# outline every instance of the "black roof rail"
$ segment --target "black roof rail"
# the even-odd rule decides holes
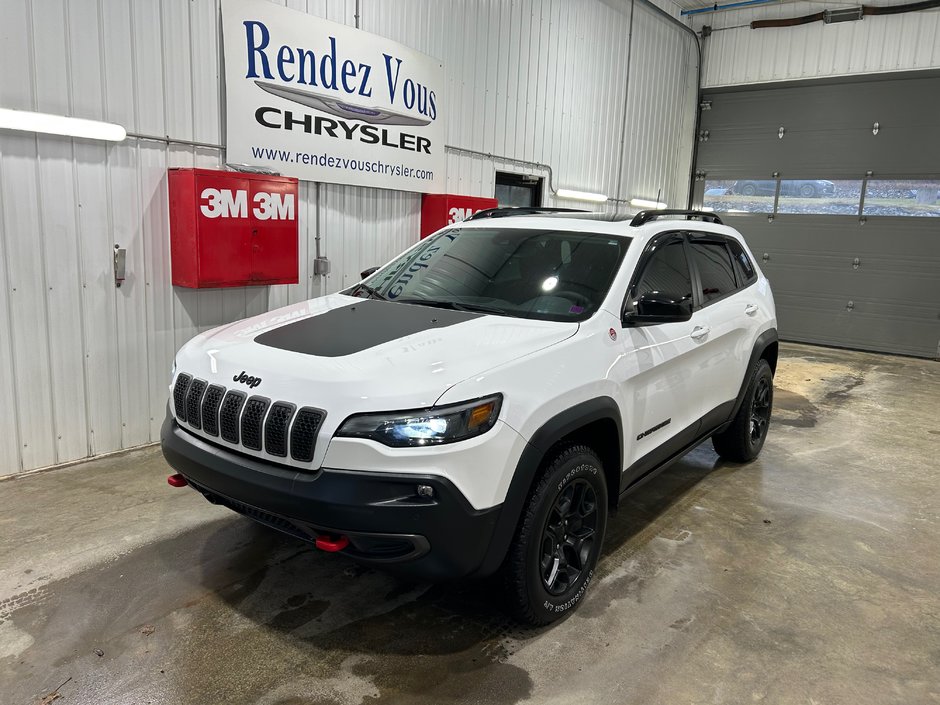
[[[724,222],[714,213],[710,212],[676,209],[668,209],[666,210],[647,210],[641,211],[635,215],[630,223],[631,226],[639,226],[662,217],[671,216],[684,216],[688,219],[698,219],[704,222],[709,222],[720,225]]]
[[[465,219],[467,221],[515,216],[533,215],[537,215],[559,213],[584,213],[589,212],[582,209],[539,207],[501,207],[480,211]]]

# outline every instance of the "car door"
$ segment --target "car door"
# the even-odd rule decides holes
[[[705,332],[700,341],[703,374],[698,388],[703,400],[702,414],[707,423],[723,421],[737,397],[748,364],[753,337],[749,333],[756,303],[748,299],[741,274],[733,261],[728,239],[718,234],[691,232],[688,239],[688,249],[700,302],[699,317]]]
[[[621,490],[696,438],[701,405],[697,392],[704,358],[701,352],[701,315],[693,313],[692,319],[688,321],[624,327],[621,337],[622,353],[611,369],[611,375],[620,384],[624,411],[625,465],[628,469]],[[629,309],[640,295],[647,291],[667,292],[677,299],[696,300],[684,233],[667,233],[653,239],[641,257],[627,293],[625,306]]]

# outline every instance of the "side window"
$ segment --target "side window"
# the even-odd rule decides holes
[[[750,284],[756,277],[756,273],[750,259],[741,244],[737,240],[729,239],[728,243],[733,259],[738,264],[739,272],[743,277],[743,281]]]
[[[701,291],[703,304],[735,291],[736,287],[734,271],[728,249],[723,242],[707,241],[693,239],[690,243],[691,256],[697,267],[701,281]]]
[[[673,239],[662,245],[658,249],[647,262],[633,293],[634,300],[644,293],[652,291],[656,291],[671,294],[680,299],[687,300],[692,299],[692,286],[689,268],[682,240],[678,239]]]

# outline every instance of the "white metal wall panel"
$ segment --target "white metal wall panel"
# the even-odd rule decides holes
[[[693,27],[698,30],[707,23],[715,31],[704,43],[704,86],[708,87],[937,68],[940,67],[940,10],[936,10],[889,16],[866,16],[863,20],[829,25],[819,22],[796,27],[752,30],[749,25],[753,20],[787,18],[810,14],[832,7],[824,2],[793,2],[694,16]],[[871,2],[867,4],[897,4],[889,2]]]
[[[341,289],[357,280],[360,269],[389,259],[417,239],[420,222],[420,194],[313,183],[299,185],[300,277],[298,285],[197,291],[170,286],[166,169],[180,166],[221,167],[225,158],[219,149],[131,139],[120,145],[7,132],[0,134],[0,404],[0,417],[0,476],[147,443],[159,437],[173,352],[192,336],[220,324]],[[623,114],[630,30],[630,0],[446,0],[361,0],[360,27],[441,58],[446,67],[447,144],[495,156],[449,151],[447,157],[447,190],[470,195],[493,195],[496,169],[548,177],[551,164],[555,185],[628,197],[662,188],[664,200],[681,206],[686,196],[694,100],[685,90],[694,81],[695,59],[690,38],[637,2],[628,114]],[[134,133],[216,144],[223,140],[219,0],[42,0],[0,0],[0,65],[19,68],[0,73],[0,106],[116,121]],[[356,0],[284,0],[281,4],[348,25],[355,24]],[[113,245],[127,248],[127,279],[119,289],[113,285]],[[331,260],[332,273],[324,278],[311,273],[319,233],[321,252]],[[675,15],[671,0],[658,3]],[[626,137],[622,171],[620,143]]]

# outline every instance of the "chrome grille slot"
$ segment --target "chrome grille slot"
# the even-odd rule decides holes
[[[228,392],[225,396],[220,408],[220,425],[221,437],[228,442],[235,444],[239,444],[239,427],[241,411],[247,397],[245,393],[233,390]]]
[[[265,451],[273,456],[287,457],[288,433],[290,421],[295,409],[295,405],[284,402],[277,402],[271,405],[264,428],[264,443]]]
[[[184,373],[180,373],[177,378],[173,393],[174,407],[177,419],[181,422],[185,422],[187,417],[186,410],[186,394],[192,380],[191,376]]]
[[[212,436],[219,436],[219,411],[221,403],[225,394],[225,388],[218,385],[210,385],[205,394],[202,406],[202,420],[203,430],[208,434]]]
[[[202,398],[208,383],[203,380],[195,379],[192,382],[186,395],[186,411],[188,423],[195,429],[201,429],[201,408]]]
[[[298,412],[291,431],[290,445],[292,458],[297,461],[308,462],[312,461],[315,447],[316,437],[325,415],[322,410],[310,407],[304,407]]]
[[[249,449],[257,451],[262,450],[262,426],[270,401],[263,397],[250,397],[246,403],[241,420],[241,427],[242,445]]]

